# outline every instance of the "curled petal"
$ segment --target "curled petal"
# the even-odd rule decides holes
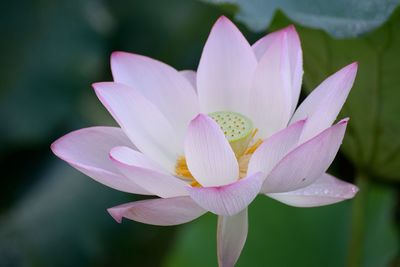
[[[276,193],[266,194],[270,197],[288,205],[298,207],[312,207],[328,205],[332,204],[349,199],[353,198],[358,191],[357,186],[338,179],[330,175],[325,173],[309,186],[293,191],[281,193]]]
[[[173,198],[144,200],[128,203],[108,209],[108,211],[113,218],[119,223],[125,218],[133,220],[141,223],[164,226],[176,225],[186,223],[195,219],[207,212],[200,207],[189,197],[175,197]]]
[[[198,182],[203,186],[218,186],[228,184],[234,182],[239,176],[239,167],[235,155],[224,134],[216,122],[207,116],[200,113],[189,125],[185,142],[185,154],[188,167],[190,171]]]
[[[239,213],[233,216],[218,216],[217,243],[217,247],[218,259],[219,267],[230,267],[234,266],[238,259],[240,255],[246,241],[248,230],[248,213],[247,208]]]
[[[223,216],[232,216],[238,213],[247,207],[255,198],[259,192],[263,181],[261,172],[250,175],[231,184],[214,187],[187,187],[190,196],[198,205],[215,214]]]
[[[149,159],[144,155],[127,147],[116,147],[111,150],[110,155],[112,161],[119,171],[125,175],[130,180],[156,195],[165,198],[188,195],[188,194],[185,188],[186,184],[185,182],[167,173],[156,163]]]
[[[112,127],[93,127],[86,128],[72,132],[56,140],[51,146],[53,153],[70,164],[70,165],[97,181],[107,186],[122,191],[137,194],[143,194],[147,195],[151,193],[125,177],[114,167],[110,160],[108,155],[110,150],[116,146],[122,145],[134,147],[130,141],[120,128]]]
[[[305,187],[311,184],[323,174],[329,167],[336,155],[342,142],[347,125],[348,119],[344,119],[337,124],[329,128],[310,140],[297,147],[290,152],[274,167],[265,180],[262,188],[262,192],[267,193],[278,193],[292,191]]]

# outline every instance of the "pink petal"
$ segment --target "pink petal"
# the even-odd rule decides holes
[[[308,118],[307,123],[304,129],[300,142],[304,142],[332,125],[340,111],[345,101],[354,82],[357,70],[357,63],[354,63],[347,66],[329,77],[316,88],[312,92],[302,103],[296,111],[291,120],[292,123],[300,119]]]
[[[195,219],[207,212],[201,208],[188,197],[174,197],[176,198],[155,199],[139,201],[128,203],[108,209],[108,211],[113,218],[119,223],[125,218],[139,222],[148,224],[164,226],[176,225],[186,223]]]
[[[209,211],[218,215],[227,216],[235,215],[247,207],[255,198],[259,192],[263,181],[261,173],[255,173],[228,185],[212,187],[189,187],[187,188],[191,198],[200,206]]]
[[[358,191],[358,188],[354,185],[340,180],[330,175],[325,173],[319,178],[315,182],[308,186],[294,191],[282,193],[276,193],[268,194],[266,195],[288,205],[299,207],[312,207],[328,205],[349,199],[353,198]]]
[[[199,114],[189,125],[185,142],[185,156],[188,167],[191,173],[202,186],[218,186],[228,184],[236,181],[239,177],[239,168],[237,160],[233,151],[223,132],[214,120],[203,114]]]
[[[181,73],[179,74],[183,75],[183,77],[189,81],[193,88],[197,91],[197,86],[196,75],[197,75],[195,71],[191,70],[183,70],[179,72]]]
[[[286,33],[288,45],[287,46],[288,51],[286,52],[289,58],[291,78],[292,81],[291,92],[292,101],[291,102],[292,106],[291,113],[292,114],[297,104],[300,93],[303,73],[302,51],[299,37],[294,26],[290,24],[290,26],[275,32],[270,33],[255,43],[252,47],[258,61],[260,61],[264,54],[269,49],[271,45],[282,33]]]
[[[250,93],[249,115],[255,125],[259,130],[258,134],[262,138],[266,138],[270,136],[274,133],[282,129],[287,125],[291,115],[291,87],[290,66],[287,40],[287,36],[286,32],[282,32],[277,37],[264,54],[259,63],[256,69]]]
[[[179,136],[183,137],[184,133],[189,122],[199,111],[199,106],[196,94],[189,82],[175,69],[161,62],[144,56],[123,52],[114,52],[111,57],[111,66],[114,79],[115,82],[122,83],[134,88],[139,91],[146,99],[155,105],[172,125]]]
[[[267,193],[278,193],[296,190],[307,186],[311,184],[320,177],[320,175],[326,171],[335,157],[342,142],[347,124],[348,119],[346,119],[341,121],[305,143],[299,146],[290,152],[274,167],[265,180],[262,188],[262,192]]]
[[[233,216],[219,216],[218,220],[217,239],[217,245],[218,259],[219,267],[230,267],[234,266],[238,259],[244,246],[247,237],[248,229],[248,214],[247,209],[245,209],[237,214]]]
[[[265,140],[262,144],[254,153],[251,158],[249,162],[248,169],[248,174],[250,174],[261,171],[266,175],[268,175],[272,169],[282,158],[298,144],[298,141],[305,123],[305,120],[301,120],[291,125],[277,133],[273,135],[269,138]]]
[[[110,155],[112,161],[121,173],[122,173],[136,184],[137,184],[156,195],[165,198],[174,197],[188,195],[188,194],[185,188],[187,184],[183,181],[167,173],[156,163],[149,159],[141,153],[126,147],[116,147],[111,150]]]
[[[93,85],[97,95],[103,104],[108,110],[119,124],[127,135],[134,143],[140,151],[141,151],[147,156],[154,160],[170,171],[174,170],[176,160],[177,156],[182,154],[182,148],[181,141],[176,135],[173,128],[161,112],[138,91],[125,85],[109,82],[97,83]]]
[[[223,16],[217,20],[213,27],[203,50],[199,65],[197,72],[197,89],[202,112],[207,113],[218,111],[234,111],[244,113],[247,101],[253,75],[257,62],[254,54],[250,46],[241,33],[230,20]]]
[[[60,138],[51,145],[51,149],[55,155],[67,162],[72,166],[95,180],[105,185],[118,190],[131,193],[140,194],[152,194],[142,188],[125,177],[115,168],[109,159],[108,155],[111,148],[115,146],[122,145],[133,147],[133,145],[120,128],[112,127],[91,127],[72,132]]]

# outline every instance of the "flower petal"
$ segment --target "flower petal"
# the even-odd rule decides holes
[[[197,93],[196,75],[197,75],[195,71],[191,70],[184,70],[180,71],[180,74],[183,75],[184,78],[187,79],[195,90]]]
[[[253,122],[259,129],[258,135],[262,138],[266,138],[270,136],[274,133],[286,127],[291,115],[291,92],[289,55],[287,41],[287,34],[282,31],[277,37],[264,54],[259,63],[255,72],[249,99],[249,115]]]
[[[219,267],[230,267],[234,266],[238,259],[240,255],[246,241],[248,230],[248,213],[247,208],[239,213],[233,216],[218,216],[217,243],[217,247],[218,259]]]
[[[165,172],[158,164],[147,158],[141,153],[126,147],[116,147],[111,150],[110,155],[112,161],[122,174],[123,174],[128,178],[148,191],[160,197],[165,198],[188,195],[185,187],[187,184],[183,181]]]
[[[272,43],[278,38],[281,33],[286,33],[288,45],[287,46],[288,50],[287,53],[289,57],[290,69],[292,84],[291,88],[292,106],[291,114],[292,114],[297,104],[300,93],[303,73],[302,51],[299,37],[297,32],[294,26],[290,24],[290,26],[275,32],[270,33],[255,43],[252,47],[258,61],[260,61],[264,54],[269,48]]]
[[[189,197],[175,197],[173,198],[144,200],[128,203],[108,209],[108,211],[113,218],[119,223],[125,218],[133,220],[141,223],[164,226],[176,225],[186,223],[195,219],[207,212],[200,207]]]
[[[123,52],[114,52],[111,57],[111,66],[114,79],[115,82],[122,83],[130,86],[141,92],[141,94],[157,107],[174,128],[178,135],[182,137],[190,120],[199,112],[199,106],[196,94],[189,82],[175,69],[159,61],[140,55]]]
[[[357,186],[340,180],[328,174],[324,173],[321,177],[318,178],[315,182],[308,186],[294,191],[282,193],[278,193],[266,194],[270,197],[291,206],[300,207],[311,207],[322,206],[331,204],[339,202],[345,200],[353,198],[358,191]]]
[[[301,120],[291,125],[277,133],[273,135],[269,138],[265,140],[262,144],[254,153],[251,158],[249,162],[248,169],[247,173],[250,174],[261,171],[267,176],[276,164],[290,151],[298,144],[298,141],[305,123],[305,120]]]
[[[354,82],[357,70],[357,63],[352,63],[329,77],[324,81],[315,89],[312,92],[302,103],[296,111],[291,120],[291,123],[301,119],[308,118],[301,138],[300,139],[300,143],[308,140],[325,129],[332,125],[340,111],[345,101]]]
[[[184,147],[186,160],[189,170],[198,182],[203,186],[218,186],[231,183],[237,180],[239,176],[239,168],[237,160],[233,151],[221,129],[216,122],[207,116],[200,113],[196,118],[191,121],[188,128]]]
[[[115,146],[124,145],[134,147],[133,145],[120,128],[112,127],[92,127],[78,130],[70,133],[56,140],[51,146],[53,153],[63,160],[67,162],[72,166],[95,180],[107,186],[121,191],[138,194],[152,194],[142,188],[125,177],[113,166],[108,156],[110,149]]]
[[[255,198],[259,192],[263,181],[262,173],[258,173],[252,174],[231,184],[222,186],[210,187],[189,187],[187,188],[191,198],[200,206],[209,211],[215,214],[223,216],[232,216],[238,213],[247,207]]]
[[[261,191],[264,193],[278,193],[291,191],[308,186],[314,182],[323,173],[328,169],[338,151],[343,139],[348,120],[346,119],[341,121],[337,124],[329,128],[310,140],[297,147],[286,155],[271,171],[265,180]]]
[[[137,147],[141,151],[147,156],[154,160],[170,171],[174,170],[175,163],[177,156],[182,154],[182,147],[181,142],[174,132],[174,130],[171,125],[166,119],[163,114],[138,91],[125,85],[109,82],[103,82],[94,84],[95,91],[100,100],[119,124],[127,135]]]
[[[250,87],[254,71],[257,65],[257,61],[251,47],[236,26],[226,17],[222,16],[218,20],[213,27],[203,50],[199,65],[197,72],[197,88],[201,111],[207,113],[218,111],[234,111],[244,113]]]

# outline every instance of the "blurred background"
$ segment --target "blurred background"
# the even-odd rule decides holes
[[[249,237],[237,266],[341,266],[362,267],[400,266],[398,241],[400,221],[399,191],[400,175],[400,13],[397,0],[370,1],[290,1],[236,0],[216,1],[160,0],[138,1],[23,0],[0,2],[0,164],[1,168],[0,205],[0,266],[143,266],[184,267],[216,266],[216,216],[208,215],[185,225],[174,227],[157,227],[128,221],[118,224],[105,212],[107,208],[140,198],[110,189],[86,177],[54,156],[49,147],[55,139],[73,130],[94,125],[116,125],[96,97],[90,86],[92,82],[111,80],[109,58],[111,51],[120,50],[146,55],[160,60],[179,69],[196,69],[202,49],[212,25],[220,15],[226,15],[235,21],[249,41],[253,43],[268,32],[295,23],[302,42],[305,69],[303,98],[327,76],[353,61],[359,61],[359,73],[352,91],[341,115],[352,117],[342,149],[329,172],[360,187],[361,191],[355,199],[331,206],[306,209],[293,208],[259,196],[249,209]]]

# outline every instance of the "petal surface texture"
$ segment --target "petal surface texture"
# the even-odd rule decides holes
[[[265,140],[259,148],[255,151],[250,160],[248,167],[248,174],[250,174],[261,171],[266,175],[268,175],[278,162],[290,151],[297,145],[302,132],[303,127],[305,123],[305,120],[301,120],[291,125],[277,133],[273,135],[269,138]]]
[[[108,209],[108,211],[115,220],[120,223],[124,217],[141,223],[164,226],[176,225],[186,223],[195,219],[206,213],[206,211],[193,202],[190,197],[174,197],[176,198],[156,199],[139,201],[128,203]]]
[[[213,27],[203,50],[199,65],[197,72],[197,88],[201,111],[205,113],[209,113],[217,111],[233,111],[245,114],[246,105],[254,71],[257,65],[257,61],[250,45],[234,24],[226,17],[222,16],[218,20]]]
[[[195,90],[197,92],[197,75],[195,71],[191,70],[183,70],[179,72],[181,73],[179,74],[183,75],[184,78],[187,79]]]
[[[189,187],[187,188],[191,197],[198,205],[215,214],[225,216],[231,216],[237,214],[248,206],[254,199],[260,191],[263,179],[261,173],[255,173],[237,181],[237,182],[227,185],[215,187]]]
[[[126,147],[116,147],[111,150],[110,155],[112,161],[119,170],[128,178],[148,191],[160,197],[165,198],[188,195],[185,182],[167,173],[156,163],[151,160],[141,153]]]
[[[163,114],[137,90],[126,85],[109,82],[95,83],[93,86],[99,99],[112,115],[127,135],[140,151],[170,171],[174,170],[176,158],[182,154],[182,146],[179,139],[175,133],[173,128]]]
[[[259,129],[258,135],[262,138],[266,138],[278,131],[286,127],[291,115],[291,94],[290,67],[287,38],[286,32],[280,32],[273,41],[260,60],[256,69],[250,93],[249,102],[249,115],[253,122]]]
[[[307,118],[307,123],[303,132],[300,142],[303,142],[308,140],[325,129],[331,126],[337,117],[345,101],[354,82],[357,71],[357,63],[352,63],[329,77],[325,80],[315,89],[311,93],[302,103],[296,111],[291,120],[292,123],[300,119]]]
[[[290,152],[274,167],[265,180],[262,188],[262,192],[267,193],[278,193],[291,191],[305,187],[311,184],[323,174],[328,168],[334,159],[342,142],[346,128],[348,120],[344,119],[337,124],[327,129],[315,137],[297,147]]]
[[[230,267],[234,266],[238,259],[244,246],[247,237],[248,231],[248,213],[247,208],[239,213],[233,216],[218,216],[217,241],[217,247],[218,259],[219,267]]]
[[[344,200],[353,198],[358,191],[358,188],[354,185],[338,179],[330,175],[325,173],[309,186],[294,191],[282,193],[278,193],[266,194],[270,197],[291,206],[302,207],[311,207],[322,206],[336,203]]]
[[[286,34],[287,38],[287,51],[289,62],[291,81],[291,115],[296,107],[300,93],[303,74],[303,68],[302,51],[299,37],[295,27],[292,25],[285,28],[275,32],[270,33],[255,43],[252,47],[258,61],[260,61],[264,54],[269,49],[271,44],[282,34]]]
[[[51,148],[55,155],[69,163],[70,165],[97,181],[107,186],[121,191],[138,194],[151,194],[146,190],[131,181],[122,175],[113,165],[108,156],[110,150],[116,146],[122,145],[134,147],[132,143],[123,132],[120,128],[114,127],[93,127],[86,128],[72,132],[60,138],[52,144]]]
[[[114,52],[111,57],[111,66],[114,79],[115,82],[126,84],[141,92],[145,98],[156,106],[172,125],[179,136],[183,137],[185,131],[188,123],[199,111],[199,107],[196,94],[189,81],[182,76],[177,70],[159,61],[140,55],[123,52]]]
[[[187,134],[185,141],[185,155],[187,164],[190,171],[197,181],[203,186],[219,186],[229,184],[235,181],[239,178],[239,168],[237,160],[233,151],[223,132],[215,121],[206,115],[200,113],[196,118],[192,120],[188,127]]]

